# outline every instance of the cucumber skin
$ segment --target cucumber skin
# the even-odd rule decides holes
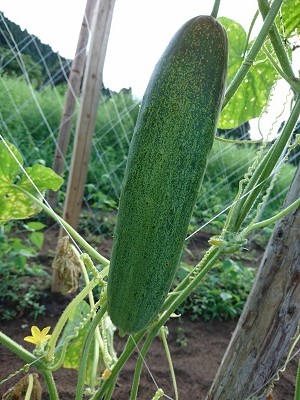
[[[145,328],[158,313],[168,293],[179,263],[189,223],[205,170],[208,156],[212,146],[223,99],[227,73],[228,46],[226,31],[212,16],[198,16],[185,23],[175,35],[166,49],[156,66],[151,77],[143,99],[131,144],[120,198],[118,216],[114,236],[108,280],[107,297],[108,311],[113,323],[125,333],[135,333]]]

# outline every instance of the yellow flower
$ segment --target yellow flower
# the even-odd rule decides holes
[[[31,332],[32,336],[28,336],[24,338],[24,342],[25,341],[35,344],[36,346],[40,346],[42,345],[50,339],[51,335],[48,335],[48,333],[50,329],[50,327],[45,327],[42,331],[36,326],[32,326],[31,328]]]

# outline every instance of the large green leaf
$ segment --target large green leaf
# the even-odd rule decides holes
[[[29,198],[26,194],[22,193],[19,189],[24,189],[37,197],[39,196],[36,188],[42,193],[47,189],[58,190],[64,180],[50,169],[42,165],[37,164],[31,167],[25,168],[26,175],[22,169],[23,165],[23,161],[21,156],[15,146],[8,144],[8,149],[2,140],[0,142],[0,225],[5,223],[10,220],[15,219],[25,219],[41,211],[41,208]]]
[[[261,51],[258,55],[253,65],[240,86],[221,114],[218,127],[224,129],[228,129],[236,127],[244,122],[254,118],[259,117],[268,101],[271,90],[277,79],[277,73],[266,58],[265,54]],[[243,61],[247,34],[241,25],[229,19],[223,17],[218,19],[227,31],[229,45],[229,61],[228,80],[227,85],[231,82]]]

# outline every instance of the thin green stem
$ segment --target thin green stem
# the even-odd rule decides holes
[[[35,368],[39,370],[45,369],[46,367],[44,363],[40,360],[35,357],[32,353],[27,350],[22,346],[10,338],[1,331],[0,332],[0,343],[8,349],[14,353],[20,358],[28,363],[33,364],[34,364]]]
[[[143,332],[138,333],[133,336],[129,336],[128,340],[124,349],[122,353],[117,362],[112,370],[111,376],[104,382],[99,389],[90,400],[101,400],[106,392],[107,392],[123,367],[136,348],[136,345],[141,341],[145,334],[145,331],[141,331]]]
[[[235,144],[253,144],[262,143],[262,140],[243,140],[229,139],[223,138],[219,136],[215,136],[214,140],[219,141],[224,143]]]
[[[166,337],[166,336],[164,328],[165,327],[160,328],[160,336],[162,340],[163,344],[166,354],[168,362],[172,380],[173,384],[174,392],[175,396],[175,400],[179,400],[177,384],[176,379],[176,377],[173,365],[171,354]]]
[[[92,321],[85,340],[83,349],[80,361],[80,364],[78,372],[78,378],[77,383],[75,400],[81,400],[83,397],[86,371],[88,359],[95,332],[107,309],[107,305],[105,303],[97,313]]]
[[[274,216],[268,219],[252,224],[251,224],[241,232],[241,236],[247,236],[251,231],[256,230],[275,223],[275,222],[283,217],[292,211],[296,208],[300,206],[300,198],[299,198],[283,210]]]
[[[109,260],[100,254],[88,243],[81,237],[81,235],[57,214],[50,208],[32,194],[16,185],[15,188],[16,188],[26,195],[56,221],[64,227],[64,228],[76,242],[80,244],[86,251],[92,257],[104,265],[109,265]]]
[[[34,379],[32,374],[29,374],[28,377],[28,385],[25,396],[24,400],[30,400],[31,398],[32,391],[33,387],[33,383]]]
[[[93,392],[95,386],[97,372],[97,368],[98,366],[100,353],[99,352],[99,347],[101,350],[102,354],[104,354],[104,342],[101,335],[100,330],[98,325],[95,331],[95,340],[94,347],[95,347],[93,355],[94,359],[93,360],[93,366],[90,379],[90,386]],[[88,273],[85,264],[83,260],[78,253],[77,255],[80,261],[81,268],[84,278],[86,286],[90,283],[90,281]],[[92,289],[89,293],[89,301],[91,309],[95,309],[95,302],[93,294],[93,293]],[[77,252],[76,248],[74,252]]]
[[[282,78],[284,78],[294,91],[294,92],[299,94],[300,92],[300,81],[298,81],[289,76],[285,71],[281,69],[274,59],[271,54],[266,47],[267,46],[263,46],[263,50],[270,62],[274,68]]]
[[[262,190],[267,179],[268,179],[276,165],[287,144],[291,134],[296,124],[300,114],[300,96],[298,96],[288,120],[281,134],[262,160],[255,170],[244,190],[240,201],[235,206],[231,215],[231,219],[228,223],[228,230],[236,233],[253,205],[256,198]],[[245,196],[248,192],[250,195]]]
[[[142,367],[144,363],[145,357],[150,346],[152,341],[148,341],[146,340],[142,348],[139,352],[138,360],[137,360],[133,379],[132,384],[130,396],[130,400],[136,400],[137,398],[138,390],[142,368]]]
[[[300,115],[300,96],[298,96],[295,103],[288,120],[286,123],[280,136],[262,161],[259,167],[258,167],[245,188],[245,192],[249,191],[253,186],[258,185],[258,187],[250,193],[250,195],[246,197],[242,208],[239,213],[237,223],[236,230],[240,227],[246,216],[253,204],[259,193],[263,188],[264,185],[259,184],[266,181],[270,176],[278,161],[282,155]]]
[[[296,79],[285,48],[275,24],[271,28],[268,34],[277,57],[282,68],[289,77],[289,79],[294,80]],[[270,10],[270,8],[268,0],[258,0],[259,10],[265,20]]]
[[[259,14],[259,13],[258,9],[255,13],[250,25],[250,27],[247,36],[243,53],[244,56],[244,58],[247,52],[248,47],[250,40],[251,34],[256,21]]]
[[[300,400],[300,362],[299,360],[298,365],[296,378],[295,387],[295,393],[294,400]]]
[[[55,352],[56,343],[69,317],[71,313],[79,304],[89,293],[97,284],[97,280],[92,280],[68,305],[62,314],[58,321],[50,338],[48,343],[49,351],[47,356],[48,360],[52,359]]]
[[[161,310],[162,314],[166,312],[178,296],[183,293],[187,297],[190,293],[214,264],[220,253],[220,248],[213,246],[211,246],[202,259],[194,268],[179,284],[175,289],[167,298],[164,303]],[[195,270],[199,271],[196,277],[192,277],[195,275]],[[191,287],[190,291],[186,288],[190,288]],[[185,298],[184,296],[182,302]]]
[[[211,15],[212,17],[217,18],[218,13],[221,0],[215,0],[214,3],[213,9],[211,13]]]
[[[229,85],[226,91],[224,101],[222,106],[223,108],[227,105],[229,101],[233,96],[244,79],[256,58],[270,30],[283,1],[284,0],[274,0],[266,17],[263,25],[261,30],[249,52],[241,66],[233,79]]]
[[[58,394],[56,385],[52,374],[50,371],[45,371],[45,369],[42,373],[46,383],[50,399],[51,400],[59,400],[59,396]]]
[[[106,392],[104,400],[110,400],[113,394],[117,380],[117,377],[114,378],[114,379],[110,381],[110,384]]]

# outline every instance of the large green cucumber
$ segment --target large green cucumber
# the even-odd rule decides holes
[[[134,333],[146,327],[158,313],[166,297],[172,283],[180,258],[189,223],[205,170],[208,156],[212,146],[224,93],[227,71],[228,46],[226,32],[216,19],[210,16],[199,16],[186,22],[174,36],[154,69],[143,99],[130,149],[120,200],[108,278],[108,288],[107,297],[109,313],[114,324],[126,333]]]

